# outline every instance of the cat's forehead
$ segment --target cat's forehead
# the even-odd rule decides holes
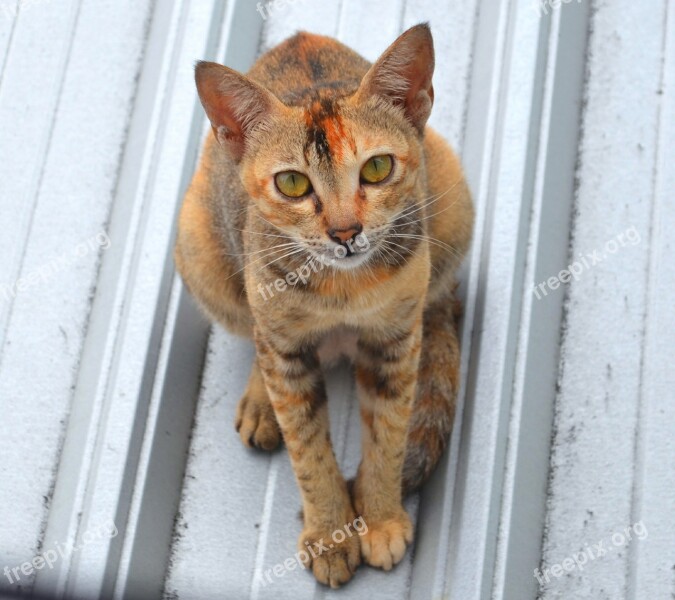
[[[345,152],[351,151],[355,156],[356,152],[356,145],[353,132],[346,122],[342,111],[340,99],[344,98],[327,90],[313,95],[303,107],[303,114],[306,130],[304,153],[308,161],[312,155],[321,163],[328,165],[340,164],[343,160]]]

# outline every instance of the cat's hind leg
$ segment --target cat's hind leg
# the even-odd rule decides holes
[[[406,494],[418,489],[429,476],[440,459],[449,439],[453,424],[459,380],[460,352],[456,329],[456,318],[459,311],[458,303],[452,297],[427,307],[424,316],[422,349],[418,374],[416,396],[408,431],[405,459],[403,469],[403,490]]]

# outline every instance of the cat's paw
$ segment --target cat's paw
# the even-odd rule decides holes
[[[332,532],[323,533],[306,529],[300,536],[298,544],[305,568],[310,567],[317,581],[332,588],[336,589],[351,579],[361,561],[361,554],[359,536],[354,534],[345,536],[344,540],[337,542],[331,537]]]
[[[361,543],[361,551],[365,562],[371,566],[389,570],[402,559],[405,554],[407,545],[413,541],[413,528],[411,520],[405,510],[401,509],[400,513],[396,517],[377,522],[368,521],[368,531],[362,534]]]
[[[254,447],[269,451],[276,449],[281,441],[281,433],[271,405],[267,397],[258,398],[246,393],[241,399],[237,407],[235,426],[244,444],[248,447]]]

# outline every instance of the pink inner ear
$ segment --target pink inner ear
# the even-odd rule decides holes
[[[243,156],[245,149],[245,137],[242,125],[235,117],[235,112],[231,103],[232,99],[228,97],[221,96],[216,93],[215,94],[209,93],[209,97],[203,100],[215,136],[221,145],[228,150],[237,161]]]
[[[215,129],[225,127],[228,133],[228,137],[241,137],[243,133],[241,125],[236,119],[231,97],[223,96],[218,89],[218,83],[211,78],[201,86],[200,93],[201,99],[210,121]]]
[[[406,68],[403,73],[405,81],[411,82],[405,100],[406,106],[414,106],[417,102],[418,96],[420,91],[426,91],[433,103],[433,98],[432,73],[429,67],[429,63],[425,59],[425,55],[418,55],[415,61]]]
[[[214,128],[217,138],[223,141],[222,137],[229,142],[241,145],[243,151],[244,137],[244,133],[240,123],[232,117],[234,113],[227,99],[223,98],[219,103],[218,111],[219,119],[218,129]]]
[[[407,116],[421,132],[430,114],[434,98],[434,92],[432,83],[433,69],[433,58],[424,53],[420,53],[416,56],[415,60],[399,71],[399,78],[407,83],[407,89],[402,96],[399,90],[399,99],[393,101],[403,109]],[[390,90],[388,94],[390,98],[397,95]]]

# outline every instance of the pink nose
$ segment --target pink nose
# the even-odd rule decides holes
[[[348,229],[337,229],[333,228],[327,231],[330,238],[335,242],[339,244],[343,244],[351,240],[361,233],[362,229],[362,225],[357,223],[350,225]]]

